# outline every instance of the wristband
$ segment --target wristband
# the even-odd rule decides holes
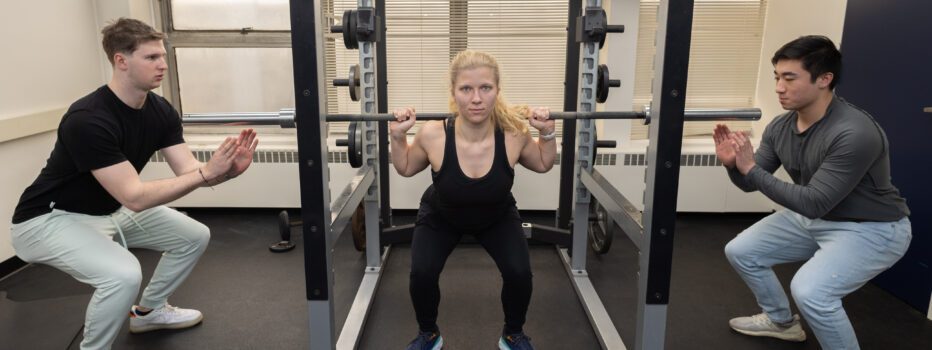
[[[198,168],[198,171],[203,180],[208,187],[212,190],[213,190],[213,188],[206,178],[201,169],[202,168]]]
[[[548,141],[552,140],[556,138],[556,130],[554,129],[551,133],[544,135],[543,134],[539,135],[539,139],[543,140]]]

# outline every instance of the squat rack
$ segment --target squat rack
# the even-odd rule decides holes
[[[325,124],[332,116],[327,116],[323,66],[323,32],[325,20],[319,0],[290,0],[295,98],[295,110],[284,110],[274,118],[249,113],[224,116],[209,123],[244,121],[260,124],[276,123],[297,128],[302,226],[304,237],[305,273],[309,320],[309,348],[314,349],[354,349],[357,345],[381,276],[381,269],[391,250],[390,244],[382,248],[380,229],[391,226],[390,206],[379,197],[388,198],[387,164],[378,160],[387,158],[387,124],[370,117],[358,127],[362,167],[338,197],[331,203]],[[644,212],[640,213],[593,167],[597,143],[594,120],[582,117],[564,126],[560,194],[556,227],[530,227],[529,232],[568,234],[567,227],[571,229],[571,240],[555,238],[569,247],[557,249],[603,348],[626,349],[585,270],[589,208],[593,198],[603,205],[612,222],[620,227],[640,251],[639,265],[636,349],[663,349],[669,291],[683,125],[688,62],[694,0],[662,0],[659,9],[651,126],[649,134]],[[566,86],[564,104],[565,111],[577,110],[582,115],[595,112],[598,75],[598,50],[606,32],[619,32],[621,27],[607,25],[600,0],[587,0],[584,9],[580,0],[571,0],[569,7]],[[360,64],[358,73],[362,115],[370,116],[387,111],[385,60],[379,58],[386,46],[377,33],[384,32],[384,0],[358,0],[358,14],[352,24],[343,23],[344,38],[355,26],[373,31],[357,30]],[[366,223],[366,266],[363,279],[339,337],[335,337],[333,286],[332,247],[360,202],[364,204]],[[741,111],[726,111],[706,116],[733,114]],[[758,112],[747,114],[743,118],[760,118]],[[197,116],[185,116],[186,122],[196,122]],[[566,176],[571,168],[573,177]]]
[[[363,130],[365,164],[348,188],[350,196],[343,196],[330,207],[326,155],[326,101],[322,65],[322,31],[324,20],[319,1],[291,0],[292,45],[299,158],[307,292],[311,349],[355,348],[379,279],[382,263],[390,251],[390,246],[381,254],[376,218],[379,200],[379,170],[384,173],[386,167],[379,163],[378,153],[386,141],[376,144],[375,122],[366,122]],[[654,89],[652,93],[654,120],[649,132],[648,163],[643,215],[628,212],[620,203],[628,203],[594,168],[595,123],[588,119],[577,120],[574,140],[580,143],[575,148],[573,186],[573,238],[571,248],[559,250],[603,348],[626,349],[588,278],[585,268],[586,236],[590,195],[607,205],[606,210],[640,249],[636,349],[663,349],[671,269],[688,63],[693,7],[693,0],[663,0],[660,5],[656,45]],[[348,206],[360,195],[352,196],[358,189],[365,188],[366,211],[367,261],[366,274],[339,339],[335,342],[332,290],[333,283],[331,250],[340,218],[354,206]],[[594,83],[598,65],[598,41],[584,39],[579,45],[582,72],[576,78],[580,82],[578,111],[595,112]],[[373,42],[361,41],[360,45],[362,114],[375,114],[378,92],[374,84],[379,52]],[[601,0],[586,0],[586,14],[601,10]],[[358,0],[360,10],[374,7],[371,0]],[[573,31],[575,18],[570,17],[569,29]],[[571,1],[571,9],[580,5],[577,1]],[[561,194],[561,212],[566,207]],[[569,139],[564,131],[564,144]]]

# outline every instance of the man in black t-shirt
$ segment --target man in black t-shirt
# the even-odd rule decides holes
[[[47,162],[37,178],[23,193],[13,216],[12,242],[17,255],[24,261],[49,265],[96,289],[87,309],[81,349],[109,349],[130,311],[130,332],[135,333],[167,328],[176,329],[197,325],[203,319],[200,311],[170,306],[167,300],[186,278],[207,246],[210,232],[206,226],[164,205],[200,187],[220,184],[241,174],[250,166],[258,141],[252,129],[243,130],[238,137],[227,137],[205,165],[196,160],[184,141],[179,113],[163,98],[149,91],[158,87],[167,71],[163,35],[139,20],[122,18],[103,29],[103,47],[113,67],[113,76],[110,82],[72,104],[60,122],[57,140]],[[134,247],[163,251],[162,257],[138,304],[134,306],[141,282],[140,262],[126,249]],[[156,150],[161,151],[176,177],[143,182],[138,175]]]

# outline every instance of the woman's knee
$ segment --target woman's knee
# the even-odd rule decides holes
[[[527,283],[531,281],[533,277],[530,266],[529,261],[512,261],[506,264],[503,264],[500,268],[503,280]]]
[[[410,271],[410,278],[412,282],[429,283],[435,281],[439,281],[439,277],[442,270],[442,268],[433,264],[422,263],[418,264],[412,263]]]

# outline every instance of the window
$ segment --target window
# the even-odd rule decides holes
[[[489,52],[497,58],[502,72],[502,94],[509,103],[545,106],[557,111],[562,110],[566,46],[567,1],[555,1],[429,0],[386,0],[386,52],[389,110],[410,106],[421,112],[448,112],[449,88],[448,66],[450,61],[460,50],[473,49]],[[358,51],[345,49],[341,35],[328,35],[327,50],[327,80],[328,92],[330,113],[360,113],[359,103],[350,101],[347,88],[332,88],[331,79],[346,77],[349,66],[358,62]],[[341,21],[343,10],[356,9],[356,1],[334,1],[332,16],[336,22]],[[331,136],[346,132],[345,123],[331,123]]]
[[[172,25],[175,30],[240,30],[244,28],[251,28],[251,30],[273,30],[286,31],[290,30],[289,0],[171,0]]]
[[[695,0],[686,100],[686,108],[744,108],[753,107],[759,64],[763,26],[766,10],[766,0]],[[659,0],[641,0],[640,10],[638,46],[633,103],[636,109],[650,103],[653,73],[654,47]],[[684,126],[684,138],[710,136],[715,122],[690,122]],[[640,123],[632,123],[631,140],[647,139],[648,127]],[[734,130],[751,130],[751,121],[734,121],[725,123]]]
[[[160,0],[162,29],[167,35],[166,45],[170,66],[169,75],[163,82],[163,93],[181,113],[272,112],[294,107],[294,100],[288,0]],[[193,149],[212,149],[222,138],[238,132],[241,127],[189,125],[185,127],[185,138]],[[293,148],[295,143],[295,130],[271,126],[254,127],[259,134],[264,148]]]
[[[502,68],[502,93],[509,102],[548,107],[555,111],[562,110],[566,44],[567,2],[555,0],[526,1],[514,0],[386,0],[387,51],[382,55],[388,62],[388,110],[411,105],[421,112],[447,112],[449,95],[447,71],[450,58],[463,49],[484,50],[496,56]],[[160,2],[163,27],[168,36],[169,59],[173,67],[163,89],[167,98],[183,113],[274,112],[294,106],[287,0],[165,0]],[[696,0],[686,108],[736,108],[753,107],[766,0]],[[349,66],[358,62],[358,51],[344,49],[341,34],[329,33],[329,24],[341,22],[343,11],[356,8],[356,0],[322,0],[321,5],[328,23],[322,23],[328,113],[359,113],[359,104],[350,100],[347,88],[331,86],[333,79],[346,77]],[[634,105],[636,109],[650,101],[656,18],[659,0],[641,0]],[[259,128],[264,146],[294,147],[294,130],[270,126]],[[232,131],[229,127],[193,126],[185,128],[190,142],[203,139],[207,143]],[[684,131],[685,137],[707,135],[712,128],[706,123],[688,123]],[[632,140],[647,138],[647,127],[633,121]],[[333,123],[328,127],[332,136],[342,137],[346,130],[345,123]],[[750,129],[750,122],[729,122],[734,129]]]
[[[496,56],[502,68],[502,93],[509,102],[562,110],[567,6],[567,1],[549,0],[529,2],[517,0],[386,0],[387,52],[389,110],[410,105],[423,112],[447,112],[449,95],[447,71],[450,59],[461,50],[474,49],[486,51]],[[175,68],[166,82],[165,94],[182,113],[273,112],[293,106],[288,0],[166,0],[161,2],[163,29],[168,35],[169,57]],[[329,33],[329,24],[341,22],[343,11],[357,8],[356,0],[325,0],[320,3],[327,22],[323,24],[328,113],[359,113],[359,103],[350,100],[347,88],[331,86],[333,79],[346,77],[350,65],[358,63],[358,51],[345,49],[341,34]],[[205,144],[232,131],[230,127],[190,126],[185,129],[190,144],[203,139]],[[265,146],[276,143],[294,145],[294,130],[271,126],[258,128]],[[347,123],[331,123],[328,127],[332,136],[344,136]]]

